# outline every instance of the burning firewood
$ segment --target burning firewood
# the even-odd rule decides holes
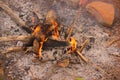
[[[48,13],[46,17],[47,18],[45,22],[43,23],[36,24],[36,26],[32,27],[34,28],[30,30],[33,30],[30,36],[14,36],[4,37],[0,37],[0,42],[7,41],[15,41],[19,40],[24,41],[28,41],[28,44],[27,44],[23,47],[27,47],[31,46],[31,44],[34,45],[34,46],[39,45],[38,53],[38,57],[42,57],[41,52],[44,44],[45,42],[45,46],[47,42],[49,45],[49,42],[52,40],[49,40],[49,37],[52,37],[53,40],[51,41],[60,40],[60,34],[59,36],[58,26],[59,26],[55,19],[55,15],[53,16],[52,14],[55,12],[52,11],[48,12]],[[0,2],[1,5],[0,6],[7,14],[8,12],[8,14],[15,22],[21,26],[25,26],[23,27],[28,28],[24,21],[23,21],[14,13],[13,12],[10,8],[1,1]],[[60,47],[62,45],[58,43],[60,43],[65,44],[63,45],[68,45],[68,42],[60,41],[61,42],[57,41],[55,42],[59,44]],[[33,21],[31,22],[36,23],[36,19],[33,15],[32,20]],[[12,50],[16,48],[12,48],[9,50],[8,48],[8,51],[14,51]],[[36,43],[34,42],[37,41]],[[31,43],[30,45],[29,42]],[[48,39],[48,42],[47,41]]]
[[[47,14],[47,16],[46,14],[47,18],[45,22],[41,24],[38,24],[37,27],[36,25],[34,30],[32,34],[32,35],[35,39],[33,41],[35,40],[39,42],[36,42],[36,44],[39,44],[38,55],[39,58],[43,57],[42,56],[41,52],[43,47],[43,44],[47,41],[50,36],[55,36],[56,38],[54,39],[58,39],[59,37],[58,27],[58,23],[56,22],[54,18],[50,17],[52,16]],[[48,13],[50,13],[49,11]],[[49,20],[49,24],[48,22]]]

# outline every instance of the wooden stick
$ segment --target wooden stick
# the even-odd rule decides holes
[[[0,50],[0,53],[8,53],[14,51],[22,51],[23,49],[23,47],[11,47],[6,50]]]
[[[12,18],[15,22],[21,26],[26,26],[25,22],[18,17],[19,16],[15,14],[13,10],[8,7],[3,1],[0,1],[0,7]]]
[[[118,39],[114,39],[110,41],[109,41],[106,47],[108,48],[109,47],[113,44],[118,41],[120,41],[120,38],[116,38]]]
[[[80,52],[82,52],[86,45],[88,44],[89,40],[90,39],[86,39],[82,45],[82,46],[79,51]]]
[[[78,55],[79,55],[81,59],[87,63],[88,63],[88,59],[83,56],[77,49],[76,51]]]
[[[82,45],[83,46],[79,49],[81,50],[76,50],[77,54],[79,55],[81,59],[87,63],[88,63],[88,59],[84,57],[81,53],[89,41],[89,39],[86,39]]]
[[[12,19],[18,24],[22,27],[27,28],[28,27],[25,22],[21,19],[19,17],[16,13],[15,15],[15,12],[10,8],[2,1],[0,1],[0,6],[11,18]]]
[[[75,16],[73,23],[67,28],[70,28],[68,33],[66,37],[66,41],[67,40],[69,39],[74,28],[75,24],[77,21],[82,10],[81,6],[80,8]]]
[[[37,15],[39,19],[43,19],[43,16],[36,11],[34,10],[33,12]]]
[[[11,47],[5,50],[0,50],[0,53],[9,53],[14,51],[18,52],[16,51],[23,51],[24,49],[24,47],[22,46],[18,46],[20,47]],[[32,51],[33,48],[31,47],[26,47],[25,53],[29,52],[27,51]]]
[[[29,35],[25,35],[27,36],[12,36],[4,37],[0,37],[0,42],[13,41],[26,41],[31,40],[29,39],[33,36]]]

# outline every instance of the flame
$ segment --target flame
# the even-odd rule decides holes
[[[52,24],[48,29],[46,33],[50,33],[48,32],[51,31],[55,29],[58,25],[56,21],[53,19],[51,19],[50,22]]]
[[[40,45],[38,52],[38,56],[39,58],[42,57],[42,52],[41,54],[43,45],[44,42],[42,41],[41,40]]]
[[[52,26],[49,28],[54,30],[52,36],[52,38],[56,40],[60,40],[60,37],[58,29],[58,25],[56,21],[52,19],[51,20],[51,21]]]
[[[35,27],[33,34],[32,32],[32,36],[33,36],[38,39],[46,38],[45,37],[45,36],[41,30],[41,26],[39,25],[37,25],[36,28]]]
[[[37,25],[36,28],[35,27],[33,34],[32,32],[32,36],[33,36],[37,39],[41,41],[37,43],[39,43],[38,56],[39,58],[42,57],[41,50],[42,52],[43,43],[44,43],[46,39],[45,38],[45,34],[44,36],[41,30],[41,26],[39,25]]]
[[[54,31],[52,37],[54,38],[52,39],[59,40],[60,40],[60,35],[59,34],[58,27],[56,27]]]
[[[53,19],[51,19],[51,22],[52,26],[58,26],[57,22]]]
[[[76,42],[75,38],[71,37],[68,41],[69,41],[71,45],[70,49],[72,53],[73,52],[76,50],[77,46],[77,40]]]
[[[38,24],[34,30],[33,34],[36,34],[41,31],[41,26],[39,25]]]

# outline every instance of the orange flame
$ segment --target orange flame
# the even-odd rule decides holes
[[[56,40],[60,40],[60,37],[58,29],[58,25],[56,21],[52,19],[51,22],[52,24],[51,28],[54,28],[53,35],[52,33],[52,38]]]
[[[42,34],[41,30],[41,26],[39,25],[37,25],[36,28],[35,27],[33,34],[32,32],[32,36],[33,36],[37,38],[41,38],[41,34]]]
[[[41,26],[39,25],[37,25],[36,28],[35,27],[33,34],[32,32],[32,36],[33,36],[38,39],[42,41],[38,42],[39,43],[38,56],[39,58],[42,57],[41,51],[42,51],[43,44],[45,40],[45,35],[43,35],[43,33],[41,31]]]
[[[77,40],[76,42],[75,38],[71,37],[69,40],[69,41],[71,45],[70,49],[73,53],[76,49],[77,47]]]

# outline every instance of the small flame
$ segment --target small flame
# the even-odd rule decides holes
[[[52,33],[52,38],[56,40],[60,40],[60,37],[58,29],[58,25],[56,21],[52,19],[51,22],[52,24],[51,28],[54,28],[53,35]]]
[[[58,26],[57,22],[53,19],[51,19],[52,26]]]
[[[48,32],[53,30],[58,26],[57,22],[53,19],[51,19],[50,22],[52,25],[49,27],[47,32],[45,33],[49,33]]]
[[[71,45],[70,49],[73,53],[76,49],[77,47],[77,40],[76,42],[75,38],[71,37],[69,40],[69,41]]]
[[[33,33],[32,34],[33,36],[39,38],[40,35],[39,34],[41,31],[41,26],[39,25],[37,25],[36,28],[35,28]]]

